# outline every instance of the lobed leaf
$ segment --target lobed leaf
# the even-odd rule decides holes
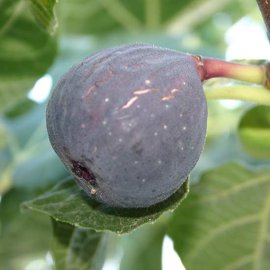
[[[36,80],[45,73],[52,63],[56,54],[56,40],[44,32],[38,27],[29,13],[25,4],[25,1],[19,0],[11,1],[5,0],[0,3],[0,57],[0,112],[9,109],[25,96],[25,95],[31,88]]]
[[[112,208],[103,204],[101,204],[89,198],[76,184],[72,179],[70,179],[60,183],[48,192],[31,201],[23,203],[22,207],[25,209],[29,209],[43,213],[48,215],[59,221],[68,223],[72,225],[97,231],[112,231],[120,234],[129,232],[146,223],[153,222],[164,212],[170,210],[174,210],[186,196],[188,191],[188,180],[183,184],[178,191],[165,201],[148,208],[130,209],[126,209]]]
[[[107,33],[122,30],[127,30],[133,32],[140,31],[144,29],[153,30],[159,30],[163,28],[173,20],[178,17],[181,10],[195,3],[199,4],[199,0],[184,0],[180,1],[176,0],[139,0],[135,1],[125,0],[80,0],[76,1],[68,0],[61,6],[62,10],[62,14],[61,18],[64,30],[69,33],[92,34],[102,35]]]
[[[231,270],[241,269],[250,270],[265,270],[270,269],[270,244],[269,240],[270,234],[270,171],[252,172],[237,164],[228,164],[204,174],[199,184],[193,187],[189,196],[175,213],[169,225],[169,235],[174,239],[174,247],[179,254],[186,268],[190,270],[222,269]]]

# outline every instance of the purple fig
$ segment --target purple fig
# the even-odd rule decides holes
[[[47,127],[50,141],[55,151],[81,187],[88,193],[90,197],[114,207],[137,208],[150,206],[166,199],[179,189],[185,181],[198,160],[205,141],[207,121],[207,105],[196,63],[191,55],[167,49],[160,48],[144,44],[133,44],[103,50],[92,55],[73,67],[62,78],[51,95],[47,108]]]

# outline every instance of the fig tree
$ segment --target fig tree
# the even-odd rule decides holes
[[[70,69],[61,79],[51,95],[47,108],[47,127],[50,141],[54,149],[67,168],[74,176],[79,185],[94,199],[114,207],[137,208],[150,206],[166,199],[180,188],[199,159],[205,140],[207,120],[207,106],[197,65],[197,61],[193,56],[176,51],[160,48],[145,44],[133,44],[103,50],[92,55]]]

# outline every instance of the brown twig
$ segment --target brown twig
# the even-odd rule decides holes
[[[263,18],[266,26],[269,40],[270,42],[270,0],[257,0],[257,3],[259,7]]]

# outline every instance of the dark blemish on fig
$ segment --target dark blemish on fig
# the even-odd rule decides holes
[[[143,146],[141,142],[136,142],[132,147],[132,151],[136,153],[136,154],[140,156],[142,154],[143,150]]]
[[[97,185],[96,178],[93,173],[93,172],[87,169],[82,163],[75,161],[71,161],[72,163],[72,170],[78,177],[82,178],[88,182],[93,186],[96,187]]]

